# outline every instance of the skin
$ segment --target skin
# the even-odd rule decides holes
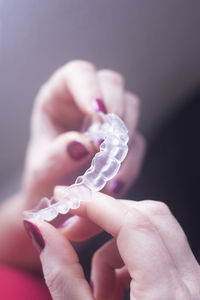
[[[116,299],[123,299],[123,293],[124,289],[130,289],[130,299],[135,300],[187,300],[195,300],[200,299],[200,268],[192,253],[184,233],[167,206],[163,203],[152,201],[140,201],[116,200],[110,191],[109,182],[104,191],[111,196],[100,193],[93,194],[93,199],[81,203],[80,209],[70,211],[74,216],[68,226],[62,229],[58,229],[46,222],[31,220],[38,227],[46,245],[40,253],[40,260],[47,285],[54,300],[74,299]],[[1,225],[0,230],[1,241],[0,246],[0,261],[8,264],[39,271],[40,266],[38,253],[33,249],[22,225],[24,209],[32,208],[43,196],[50,196],[55,185],[70,182],[72,173],[77,174],[83,166],[88,163],[98,149],[79,132],[84,116],[91,116],[95,114],[92,104],[92,100],[98,98],[103,99],[108,112],[115,112],[123,119],[129,129],[130,141],[129,147],[130,151],[116,178],[122,181],[126,184],[119,197],[126,191],[138,175],[140,169],[145,147],[144,139],[137,131],[137,123],[139,112],[139,101],[137,97],[126,90],[124,86],[124,78],[119,74],[110,70],[97,71],[91,63],[80,61],[73,61],[59,69],[44,85],[39,92],[35,102],[31,122],[31,134],[26,159],[22,187],[18,194],[12,197],[2,205],[0,212]],[[102,231],[106,231],[114,237],[99,249],[93,256],[91,277],[94,287],[93,294],[85,277],[77,255],[70,242],[86,240]],[[65,150],[68,142],[78,140],[83,143],[90,153],[87,157],[79,161],[72,160]]]
[[[0,262],[5,263],[34,271],[40,271],[41,268],[38,256],[33,249],[23,227],[23,211],[34,207],[43,196],[50,197],[53,193],[54,186],[61,184],[70,184],[72,181],[72,176],[77,177],[84,166],[90,163],[91,159],[98,150],[94,143],[91,143],[80,131],[83,121],[85,117],[90,117],[96,114],[93,101],[95,99],[102,99],[108,112],[115,112],[123,119],[129,130],[130,141],[129,146],[130,151],[114,180],[120,180],[124,182],[124,188],[114,197],[121,197],[128,189],[138,176],[143,158],[145,147],[145,143],[143,137],[137,130],[137,126],[139,114],[139,99],[133,94],[126,90],[124,79],[121,74],[111,70],[96,70],[95,66],[89,62],[83,61],[71,61],[56,71],[40,89],[35,101],[31,118],[31,123],[30,138],[26,156],[21,189],[18,194],[14,195],[0,206],[0,218],[1,222],[0,231],[1,240],[0,247]],[[73,141],[80,141],[90,153],[85,157],[76,161],[72,159],[66,150],[68,144]],[[113,194],[110,188],[111,182],[105,187],[104,192],[111,195]],[[58,223],[63,220],[57,220]]]
[[[45,279],[54,300],[75,299],[94,299],[101,300],[105,299],[122,300],[124,289],[130,289],[130,300],[155,300],[159,299],[168,300],[196,300],[200,298],[200,268],[192,253],[183,230],[164,203],[149,200],[139,202],[124,200],[117,201],[113,198],[101,193],[94,193],[90,201],[82,203],[79,209],[72,211],[76,216],[66,228],[59,230],[49,224],[42,221],[35,223],[39,229],[45,242],[45,246],[40,255]],[[78,257],[69,240],[81,241],[98,233],[103,229],[114,237],[99,249],[93,256],[91,278],[94,287],[93,294],[88,283],[85,279],[83,270],[78,261]]]

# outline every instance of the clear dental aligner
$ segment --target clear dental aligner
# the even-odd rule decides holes
[[[66,214],[71,209],[77,209],[80,205],[80,201],[85,201],[91,198],[91,193],[94,191],[100,191],[105,186],[106,182],[112,179],[117,173],[123,160],[127,154],[128,150],[127,144],[129,139],[128,135],[128,131],[122,120],[116,115],[112,113],[108,114],[104,114],[100,112],[97,115],[92,124],[84,134],[92,141],[102,140],[100,147],[100,151],[96,154],[92,160],[90,168],[81,176],[76,179],[75,183],[70,186],[56,186],[54,189],[54,195],[49,199],[45,197],[41,199],[38,205],[33,210],[25,211],[24,215],[26,219],[34,218],[49,221],[53,220],[59,213]]]

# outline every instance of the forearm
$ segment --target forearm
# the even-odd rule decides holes
[[[19,193],[4,201],[0,207],[0,235],[1,239],[0,246],[0,262],[2,263],[33,270],[38,270],[40,265],[38,257],[36,253],[32,247],[30,241],[27,236],[24,230],[23,221],[24,201],[23,196]]]

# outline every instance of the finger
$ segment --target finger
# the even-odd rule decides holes
[[[82,123],[84,115],[78,107],[75,100],[69,90],[66,76],[65,72],[66,72],[67,65],[66,65],[56,71],[49,79],[41,88],[36,98],[34,105],[33,113],[31,123],[32,134],[47,134],[47,136],[51,134],[54,136],[58,134],[67,130],[78,130]]]
[[[90,219],[83,218],[79,216],[73,216],[60,225],[59,228],[62,232],[65,237],[69,240],[76,242],[78,242],[86,240],[101,232],[102,230],[101,228],[94,223],[89,220]]]
[[[103,96],[104,101],[108,111],[116,114],[122,118],[124,117],[124,111],[125,107],[124,98],[124,80],[121,74],[111,70],[99,70],[97,74],[99,81],[100,86]]]
[[[137,202],[135,201],[124,201],[123,202],[130,207],[134,207],[140,211],[144,214],[147,215],[156,228],[160,235],[172,258],[181,277],[185,282],[189,286],[190,290],[196,291],[197,284],[199,280],[200,273],[199,266],[192,252],[190,247],[186,236],[183,230],[169,209],[166,204],[158,201],[153,201],[149,200]],[[182,262],[184,257],[184,263]]]
[[[130,290],[130,286],[131,278],[125,265],[124,267],[123,267],[119,269],[115,270],[115,274],[116,278],[115,283],[115,287],[112,295],[110,298],[110,300],[120,300],[124,299],[124,292]]]
[[[29,152],[31,158],[29,161],[29,167],[27,170],[25,186],[29,187],[26,189],[27,197],[34,197],[35,189],[37,189],[37,196],[33,202],[32,200],[32,205],[38,202],[38,197],[51,197],[54,185],[68,185],[72,183],[79,174],[77,173],[81,168],[85,169],[92,158],[96,150],[93,145],[83,134],[76,132],[68,132],[60,135],[52,141],[47,143],[43,140],[39,143],[32,143]],[[28,171],[30,167],[31,172]],[[34,154],[38,152],[38,155]]]
[[[125,110],[124,121],[128,129],[129,139],[130,144],[132,144],[135,134],[136,129],[138,124],[138,121],[140,113],[140,102],[139,98],[135,95],[129,92],[126,92],[125,95],[125,104],[124,102]]]
[[[143,136],[138,133],[136,133],[134,139],[132,143],[129,147],[129,151],[125,160],[122,164],[119,171],[113,179],[107,183],[105,190],[106,193],[113,196],[118,198],[124,194],[136,180],[137,179],[140,172],[143,160],[145,154],[146,144],[144,139]]]
[[[37,175],[37,180],[45,180],[52,181],[58,184],[58,180],[64,176],[79,168],[91,160],[95,152],[94,146],[83,134],[76,132],[68,132],[60,135],[49,144],[43,146],[45,151],[41,151],[41,156],[38,155],[32,162],[35,169],[39,171]],[[34,147],[38,147],[37,143]],[[42,144],[39,148],[42,149]],[[31,150],[34,151],[34,149]]]
[[[174,282],[180,287],[180,281],[173,261],[154,226],[147,217],[137,210],[133,208],[128,208],[121,203],[108,196],[97,193],[92,196],[92,201],[84,202],[76,212],[81,215],[87,217],[112,235],[116,237],[119,252],[127,268],[132,279],[132,285],[134,285],[134,291],[141,292],[145,288],[145,293],[148,292],[154,295],[154,293],[160,284],[164,286],[167,289],[161,295],[167,294],[170,289],[171,284]]]
[[[47,83],[45,89],[46,101],[44,100],[42,101],[45,106],[53,104],[60,102],[60,103],[73,105],[71,104],[72,98],[75,103],[82,113],[92,115],[95,111],[92,101],[95,99],[101,99],[102,96],[97,77],[96,70],[95,66],[88,62],[84,61],[80,61],[72,61],[67,64],[58,70],[50,79]],[[61,107],[59,111],[61,111],[64,107]],[[71,94],[71,98],[69,97]],[[52,97],[49,96],[52,95]],[[68,99],[68,101],[65,100]],[[66,105],[65,106],[66,111]]]
[[[124,218],[127,212],[128,208],[124,205],[117,201],[113,198],[102,193],[98,192],[93,192],[90,199],[85,199],[86,201],[81,201],[81,204],[79,208],[75,210],[70,210],[70,213],[74,215],[78,215],[84,218],[88,219],[115,237],[117,235],[123,223]]]
[[[47,285],[54,300],[77,299],[93,299],[89,285],[85,279],[83,270],[79,262],[78,257],[72,246],[61,233],[57,230],[51,225],[42,221],[35,221],[32,223],[25,221],[26,228],[34,243],[41,250],[40,257],[42,265],[45,280]]]
[[[94,103],[93,100],[96,99],[102,99],[102,95],[98,80],[95,66],[88,62],[84,61],[73,61],[67,64],[65,72],[67,77],[68,87],[75,100],[77,105],[80,109],[83,112],[90,115],[93,115],[95,111],[100,110],[106,111],[104,107],[98,107],[98,102]]]
[[[78,61],[72,61],[62,67],[54,73],[41,89],[37,97],[35,105],[33,122],[35,127],[37,127],[38,113],[45,113],[55,125],[62,129],[63,126],[67,130],[76,130],[80,128],[85,114],[90,116],[99,111],[107,112],[102,100],[102,96],[97,77],[95,66],[88,62],[76,60]]]
[[[115,239],[112,239],[102,246],[94,255],[92,261],[92,266],[91,279],[93,283],[94,287],[94,295],[96,299],[109,299],[113,293],[116,285],[116,278],[115,269],[117,268],[121,268],[124,264],[118,250]]]

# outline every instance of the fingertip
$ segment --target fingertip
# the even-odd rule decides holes
[[[36,233],[31,233],[30,237],[34,239],[35,240],[32,240],[34,245],[36,239],[37,245],[39,240],[39,246],[40,248],[42,244],[42,249],[38,252],[40,252],[40,257],[42,262],[46,264],[52,258],[53,260],[54,258],[56,263],[60,263],[64,258],[66,261],[66,256],[70,258],[71,256],[71,261],[78,262],[78,257],[71,244],[70,243],[62,233],[62,232],[49,223],[41,220],[30,220],[29,222],[33,225],[34,231],[36,228]],[[68,262],[69,258],[67,261]]]
[[[136,107],[139,111],[141,103],[140,99],[137,95],[132,93],[133,92],[127,91],[126,90],[125,96],[127,100],[131,105],[132,103],[132,107],[135,107],[136,110]]]
[[[84,167],[93,157],[97,150],[96,146],[83,134],[73,131],[64,133],[57,137],[49,146],[47,150],[43,159],[43,164],[45,172],[45,176],[47,176],[48,180],[54,180],[55,182],[59,180],[65,176],[73,173],[77,170],[82,166]]]
[[[88,283],[85,279],[83,269],[79,263],[79,259],[77,254],[73,248],[71,244],[64,235],[60,231],[50,224],[43,221],[38,220],[33,222],[38,228],[45,242],[45,246],[43,250],[40,254],[40,260],[41,262],[45,280],[53,299],[81,299],[80,296],[82,294],[90,295],[90,291]],[[73,287],[77,284],[76,288]],[[88,296],[87,299],[91,299]]]
[[[118,178],[114,179],[109,182],[107,187],[105,188],[107,189],[109,194],[114,197],[118,198],[119,197],[123,194],[125,187],[126,186],[124,181],[122,179]]]
[[[38,251],[39,253],[43,250],[45,246],[45,242],[43,237],[39,229],[38,224],[31,220],[25,220],[23,221],[24,227],[25,229],[34,246]]]
[[[94,110],[94,112],[102,112],[106,114],[107,112],[106,106],[105,105],[102,99],[96,99],[98,98],[92,100],[92,106]]]
[[[77,140],[73,140],[69,142],[66,147],[66,150],[69,156],[72,160],[77,161],[81,160],[86,157],[89,156],[90,152],[83,143]]]

